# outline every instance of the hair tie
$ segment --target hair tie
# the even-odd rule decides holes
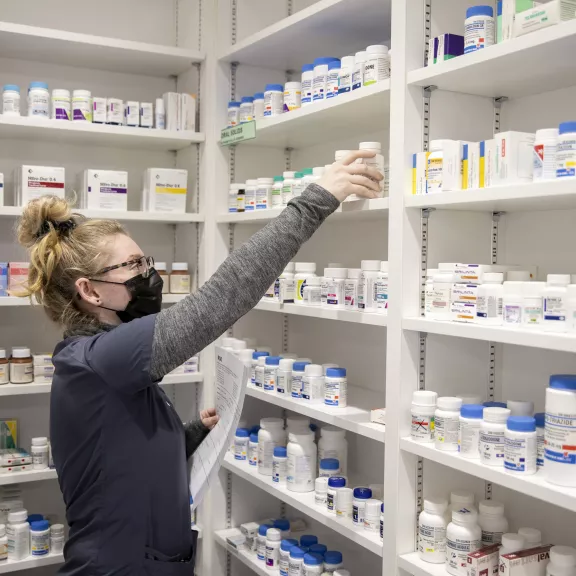
[[[50,227],[52,226],[56,230],[59,235],[63,235],[68,236],[70,232],[76,228],[76,223],[71,219],[69,220],[60,222],[56,222],[51,220],[45,220],[42,225],[36,237],[40,239],[44,236],[50,232]]]

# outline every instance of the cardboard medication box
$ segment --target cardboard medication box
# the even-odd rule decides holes
[[[456,283],[452,285],[451,294],[451,298],[453,302],[468,302],[477,303],[477,294],[479,285],[475,284],[470,284]]]
[[[412,195],[427,194],[426,175],[426,171],[427,161],[429,153],[427,152],[413,153],[412,180]]]
[[[29,262],[9,262],[9,290],[17,292],[24,290],[28,281]]]
[[[500,576],[546,576],[546,567],[551,559],[549,553],[552,545],[545,545],[539,547],[523,550],[515,553],[505,554],[500,557],[500,568],[499,570]]]
[[[535,134],[512,131],[495,134],[496,146],[496,170],[495,185],[502,185],[519,184],[532,182],[533,176],[533,150],[535,139]]]
[[[463,302],[457,301],[451,303],[451,310],[452,320],[458,322],[476,322],[477,307],[477,303],[467,302]]]
[[[576,18],[576,0],[553,0],[546,2],[534,2],[534,7],[516,14],[514,20],[512,31],[512,37],[517,37]]]
[[[65,197],[65,169],[62,167],[48,167],[24,165],[16,168],[15,173],[16,192],[15,205],[19,206],[23,206],[31,200],[48,194],[63,198]]]
[[[186,208],[187,192],[188,170],[149,168],[144,174],[144,188],[142,208],[143,211],[174,213],[186,213]]]
[[[0,297],[8,296],[8,262],[0,262]]]
[[[85,208],[97,210],[106,210],[127,211],[128,173],[123,171],[97,170],[89,169],[84,171],[83,175],[82,190],[82,203]]]
[[[500,544],[492,544],[494,545],[487,546],[468,554],[467,561],[467,576],[498,576],[499,566],[499,554]]]

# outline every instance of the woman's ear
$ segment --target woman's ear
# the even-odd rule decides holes
[[[91,304],[95,306],[100,306],[102,300],[101,295],[94,284],[89,279],[85,278],[80,278],[76,280],[75,285],[79,296],[81,300],[87,303]]]

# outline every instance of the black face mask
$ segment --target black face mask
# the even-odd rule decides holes
[[[164,282],[156,270],[152,268],[146,278],[139,274],[123,283],[100,280],[92,280],[94,281],[127,286],[132,298],[124,310],[119,311],[103,306],[99,306],[105,309],[114,311],[122,322],[126,323],[136,319],[160,312],[162,303],[162,291]]]

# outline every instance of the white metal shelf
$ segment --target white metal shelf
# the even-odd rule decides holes
[[[365,49],[367,45],[379,43],[386,38],[390,38],[391,1],[361,0],[320,0],[310,6],[259,31],[229,47],[220,54],[220,61],[231,62],[281,70],[297,70],[304,63],[312,62],[314,58],[324,56],[340,57]]]
[[[405,318],[402,322],[403,329],[434,334],[487,341],[566,352],[576,352],[576,334],[546,332],[538,330],[518,329],[512,329],[501,326],[483,326],[478,324],[431,320],[424,318]]]
[[[3,58],[14,58],[68,66],[160,77],[168,77],[177,75],[188,70],[192,64],[204,60],[204,55],[197,51],[179,48],[111,38],[5,22],[0,22],[0,52]]]
[[[533,475],[525,476],[508,472],[502,467],[497,467],[482,465],[479,459],[474,460],[461,457],[458,452],[452,452],[437,450],[433,444],[419,443],[414,441],[410,438],[403,438],[400,442],[401,449],[405,451],[471,475],[538,499],[571,511],[576,511],[576,488],[570,488],[554,485],[545,480],[544,473],[540,471]]]
[[[399,555],[398,562],[399,567],[416,576],[449,576],[444,563],[436,564],[431,563],[421,560],[417,552],[413,552],[407,554]]]
[[[340,520],[334,515],[328,513],[325,507],[317,506],[314,501],[315,499],[314,492],[304,493],[290,492],[285,485],[277,485],[272,482],[271,477],[258,474],[247,462],[240,463],[235,460],[232,454],[228,453],[225,457],[223,467],[263,490],[273,495],[282,501],[337,532],[343,536],[359,544],[379,556],[383,555],[382,543],[377,532],[370,532],[355,526],[351,519]]]
[[[576,47],[576,21],[572,20],[547,28],[468,54],[434,65],[409,72],[407,77],[408,85],[431,86],[444,90],[483,96],[517,98],[576,85],[576,70],[572,56]]]
[[[241,145],[289,148],[307,147],[342,138],[343,134],[358,134],[359,142],[363,134],[373,132],[375,123],[383,127],[389,125],[390,93],[390,80],[379,83],[328,99],[312,103],[299,109],[276,116],[256,121],[256,138],[244,141]]]
[[[0,470],[0,486],[14,484],[18,484],[48,480],[52,480],[57,478],[57,474],[56,470],[49,469],[45,470],[32,470],[23,472],[1,473],[1,467]]]
[[[28,298],[13,297],[7,296],[8,297],[0,296],[0,307],[5,306],[39,306],[35,301],[32,301]],[[173,304],[178,302],[185,298],[189,294],[163,294],[163,304]]]
[[[64,562],[64,557],[62,553],[58,554],[52,554],[42,557],[34,557],[30,556],[22,560],[17,561],[11,560],[4,561],[0,563],[0,574],[6,574],[19,571],[59,564]]]
[[[20,139],[77,145],[88,145],[135,149],[143,149],[157,151],[177,151],[188,147],[193,144],[204,142],[205,138],[204,134],[190,131],[173,131],[89,123],[32,118],[27,116],[9,117],[0,115],[0,138],[9,139]]]
[[[347,221],[358,220],[384,218],[388,216],[389,198],[377,198],[379,199],[362,200],[345,202],[327,219],[326,223],[337,221],[344,219]],[[282,213],[283,209],[275,209],[259,210],[251,212],[222,214],[217,217],[217,223],[251,224],[271,221]]]
[[[508,212],[562,210],[576,208],[576,181],[571,178],[564,178],[556,180],[543,181],[506,186],[500,186],[481,189],[473,189],[435,194],[405,196],[405,204],[406,208],[426,208],[433,207],[438,209],[468,211],[504,211]]]
[[[176,385],[185,384],[200,383],[204,381],[204,377],[202,373],[198,372],[199,373],[179,374],[167,374],[159,384],[162,385]]]
[[[225,530],[219,530],[214,532],[214,537],[216,542],[253,571],[260,576],[279,576],[279,570],[275,570],[267,569],[264,562],[258,561],[254,552],[250,552],[246,550],[238,550],[227,543],[226,538],[230,535],[236,533],[238,529],[229,529]]]
[[[387,314],[369,313],[352,310],[339,309],[333,310],[318,306],[314,306],[291,304],[284,304],[262,301],[253,309],[261,311],[266,311],[317,318],[322,319],[335,320],[382,327],[387,326]]]
[[[245,395],[276,405],[280,407],[309,417],[324,423],[339,427],[362,436],[373,439],[379,442],[385,442],[385,426],[380,424],[370,422],[370,410],[385,407],[385,397],[384,390],[381,394],[367,389],[353,386],[348,386],[348,406],[344,408],[331,408],[321,404],[312,404],[305,401],[292,399],[289,395],[280,395],[266,392],[249,384]]]

